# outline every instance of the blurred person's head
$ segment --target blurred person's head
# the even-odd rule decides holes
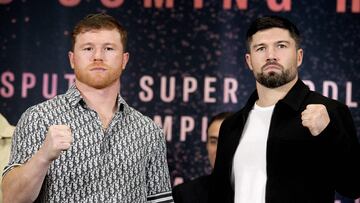
[[[223,112],[213,116],[208,125],[207,134],[207,148],[209,160],[212,168],[214,168],[215,161],[216,157],[217,146],[220,127],[223,121],[233,113],[230,112]]]

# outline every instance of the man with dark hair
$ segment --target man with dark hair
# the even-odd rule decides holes
[[[170,179],[166,158],[166,150],[165,139],[162,131],[150,118],[146,117],[128,105],[120,95],[120,77],[129,59],[129,54],[126,50],[126,30],[112,17],[105,14],[93,14],[86,17],[76,25],[73,34],[72,49],[69,53],[70,63],[75,72],[76,80],[75,84],[64,94],[29,108],[22,116],[16,127],[13,141],[10,161],[3,174],[3,194],[5,203],[26,202],[122,202],[126,203],[143,202],[172,202]]]
[[[173,188],[173,197],[175,203],[208,203],[208,197],[210,182],[210,175],[206,175],[197,178],[191,181],[178,185]],[[209,161],[212,169],[214,166],[216,155],[218,139],[220,127],[223,121],[233,113],[229,112],[223,112],[218,114],[211,118],[210,122],[208,123],[207,134],[207,140],[206,144],[208,155]]]
[[[224,121],[221,127],[216,160],[212,178],[212,184],[209,202],[265,203],[301,202],[326,203],[334,203],[335,191],[351,198],[358,198],[360,194],[360,148],[351,114],[347,106],[337,101],[332,100],[312,91],[299,79],[298,70],[303,58],[303,51],[300,47],[301,38],[296,26],[283,17],[270,16],[257,19],[251,24],[247,34],[247,46],[246,61],[256,80],[256,89],[242,109]]]

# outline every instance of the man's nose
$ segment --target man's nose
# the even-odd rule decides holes
[[[267,61],[277,61],[278,59],[277,57],[275,48],[270,48],[268,49],[267,50]]]
[[[101,49],[97,49],[94,53],[93,60],[96,61],[103,61],[103,56],[104,58],[103,54],[103,51]]]

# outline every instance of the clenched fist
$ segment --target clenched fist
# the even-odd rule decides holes
[[[45,159],[49,161],[49,162],[54,160],[60,156],[61,151],[69,149],[73,140],[70,127],[69,127],[65,125],[53,125],[49,127],[45,140],[41,148],[45,153]]]
[[[327,126],[330,122],[330,118],[328,114],[327,110],[325,106],[321,104],[311,104],[307,105],[305,110],[303,111],[301,115],[302,123],[303,126],[308,128],[313,136],[316,136],[320,134]]]

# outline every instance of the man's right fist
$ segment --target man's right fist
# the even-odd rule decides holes
[[[56,159],[60,156],[61,151],[69,149],[71,145],[73,140],[70,127],[69,127],[65,125],[53,125],[49,127],[45,140],[41,148],[44,152],[45,157],[48,161],[52,161]]]

